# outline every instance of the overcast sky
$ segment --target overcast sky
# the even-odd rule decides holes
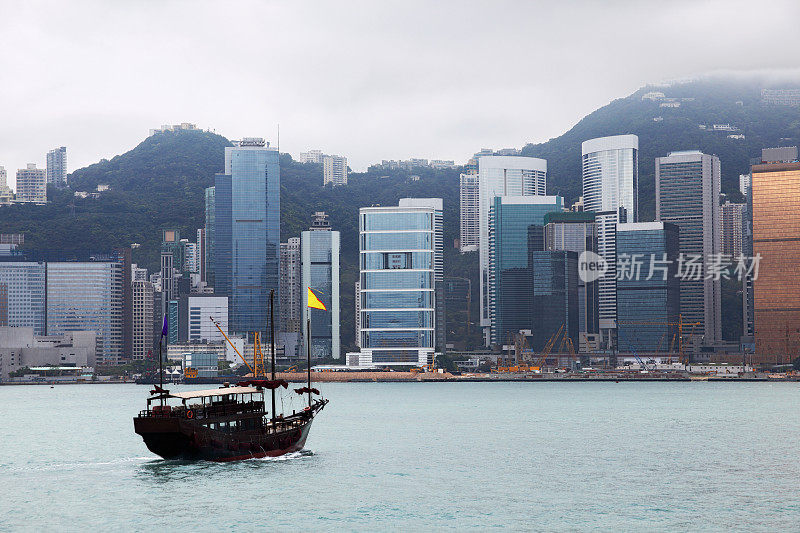
[[[0,0],[0,165],[5,166],[13,187],[15,170],[32,161],[44,167],[46,150],[66,144],[70,171],[129,150],[160,124],[192,122],[232,139],[261,135],[274,143],[276,124],[281,123],[280,150],[294,155],[312,148],[347,156],[351,167],[360,171],[373,161],[414,157],[463,160],[482,147],[516,147],[558,136],[589,112],[650,82],[722,70],[793,69],[800,67],[800,2],[690,1],[483,2],[401,1],[260,2],[146,1],[26,2]]]

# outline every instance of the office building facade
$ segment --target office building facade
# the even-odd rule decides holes
[[[721,241],[722,225],[719,201],[721,189],[721,175],[719,158],[699,151],[671,152],[668,156],[656,158],[656,220],[674,223],[680,228],[680,252],[687,261],[692,257],[699,256],[700,276],[684,276],[681,280],[681,313],[685,322],[701,324],[694,331],[703,333],[705,344],[712,344],[722,340],[721,317],[721,280],[707,275],[705,264],[722,252]]]
[[[489,270],[488,274],[489,296],[489,316],[492,345],[502,345],[521,329],[531,329],[533,306],[533,278],[529,263],[531,251],[544,251],[543,232],[544,217],[549,213],[563,209],[563,199],[558,196],[495,196],[489,214]]]
[[[478,157],[479,193],[479,246],[481,326],[484,331],[484,339],[486,346],[491,342],[491,323],[489,301],[490,297],[489,280],[489,211],[494,203],[494,197],[515,196],[544,196],[546,191],[547,161],[538,158],[510,156],[486,156]]]
[[[211,294],[190,294],[182,295],[178,301],[177,312],[177,343],[188,342],[192,343],[205,342],[226,342],[223,334],[228,335],[229,320],[228,297]],[[215,322],[219,325],[222,332],[216,327]],[[264,338],[261,342],[267,342],[269,338]]]
[[[275,303],[279,302],[280,216],[280,171],[278,151],[259,138],[246,138],[225,149],[225,172],[215,176],[215,217],[214,221],[215,293],[229,297],[229,327],[232,332],[246,334],[257,331],[264,333],[268,330],[268,308],[270,291],[275,291]]]
[[[46,266],[46,323],[47,335],[59,335],[70,332],[81,331],[94,331],[97,336],[97,361],[101,364],[120,364],[124,357],[124,332],[123,315],[124,293],[124,265],[119,262],[48,262]]]
[[[46,185],[47,185],[46,170],[37,168],[35,164],[28,164],[26,168],[18,170],[16,176],[16,202],[21,203],[28,203],[43,204],[47,202]]]
[[[616,326],[616,254],[615,235],[617,223],[629,223],[638,221],[638,137],[634,135],[618,135],[587,140],[582,143],[582,162],[583,204],[584,210],[594,212],[597,228],[597,252],[605,261],[608,267],[605,275],[598,279],[598,326],[609,342]]]
[[[753,276],[755,362],[765,364],[789,364],[800,352],[800,285],[797,281],[797,266],[800,262],[800,212],[795,202],[800,195],[800,162],[753,165],[752,170],[752,192],[753,252],[761,257],[757,276]]]
[[[680,282],[676,276],[679,247],[679,227],[665,221],[618,224],[616,238],[617,256],[624,270],[619,272],[617,283],[618,321],[618,347],[620,351],[639,353],[645,351],[675,351],[679,348],[677,339],[680,308]]]
[[[0,326],[19,327],[27,327],[32,329],[35,335],[46,335],[46,267],[44,262],[0,262]]]
[[[309,230],[301,233],[301,304],[302,318],[301,322],[303,346],[307,346],[308,339],[307,320],[311,319],[311,358],[340,358],[340,309],[339,284],[340,232],[331,230],[326,213],[319,212],[314,214],[314,222]],[[307,288],[311,288],[319,299],[325,305],[326,310],[308,309],[308,293]]]
[[[443,279],[442,246],[442,199],[402,199],[397,207],[375,207],[361,208],[359,214],[360,246],[360,342],[359,365],[405,366],[420,366],[432,362],[437,340],[437,317],[437,280]]]
[[[559,250],[576,252],[579,258],[583,252],[592,252],[597,253],[597,229],[594,212],[578,211],[559,213],[555,212],[545,215],[544,222],[544,246],[545,250],[555,251]],[[589,333],[594,334],[599,332],[598,311],[598,281],[586,282],[579,278],[578,283],[578,327],[581,334]]]
[[[66,147],[63,146],[49,151],[46,158],[46,179],[47,183],[58,187],[65,187],[67,184],[67,154]]]

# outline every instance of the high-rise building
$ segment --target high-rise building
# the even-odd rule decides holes
[[[796,205],[796,200],[800,195],[800,162],[753,165],[752,170],[752,195],[753,251],[760,259],[758,274],[753,276],[753,287],[755,314],[755,338],[756,362],[767,364],[789,364],[800,352],[800,285],[797,281],[797,266],[800,262],[800,247],[797,240],[800,235],[800,211]]]
[[[544,250],[543,225],[545,214],[563,209],[563,199],[559,196],[495,196],[489,214],[489,270],[488,274],[489,296],[489,315],[491,327],[491,344],[504,345],[509,335],[516,335],[520,329],[531,329],[533,319],[531,313],[535,312],[533,302],[533,277],[529,262],[529,252]],[[535,227],[538,234],[538,239],[531,239],[531,227]]]
[[[592,252],[597,253],[597,229],[594,212],[577,211],[573,212],[556,212],[548,213],[544,218],[545,231],[544,235],[545,249],[553,251],[560,250],[576,252],[579,258],[583,252]],[[590,333],[594,334],[599,332],[598,315],[598,281],[587,282],[579,278],[578,283],[578,325],[580,333]]]
[[[742,195],[746,197],[748,196],[751,184],[751,178],[750,174],[741,174],[739,177],[739,189]]]
[[[205,276],[201,279],[211,286],[215,286],[214,269],[215,263],[214,259],[215,215],[215,187],[209,187],[205,189],[205,241],[204,252]]]
[[[437,345],[437,331],[440,312],[436,305],[444,298],[437,298],[437,282],[443,279],[442,199],[401,199],[397,207],[368,207],[360,209],[359,218],[360,240],[360,289],[357,297],[361,298],[360,343],[359,365],[424,365],[430,363]]]
[[[279,302],[280,211],[280,177],[279,152],[260,138],[246,138],[225,149],[225,172],[215,176],[215,218],[214,222],[215,294],[229,296],[229,327],[232,332],[244,334],[257,331],[264,333],[268,330],[269,295],[271,290],[276,291],[275,302]]]
[[[322,164],[325,154],[320,150],[310,150],[306,152],[301,152],[299,155],[298,162],[303,163],[311,163]]]
[[[654,351],[669,351],[671,346],[677,349],[678,324],[680,309],[680,282],[676,276],[679,250],[679,227],[667,222],[618,223],[616,238],[616,247],[619,266],[617,285],[618,350],[629,352]]]
[[[212,294],[191,294],[182,295],[178,301],[177,332],[177,342],[225,342],[225,338],[216,326],[214,322],[218,323],[223,332],[227,335],[229,322],[228,297]],[[269,340],[265,338],[262,342]]]
[[[6,205],[11,204],[14,198],[14,195],[7,183],[7,173],[4,167],[0,165],[0,205]]]
[[[480,156],[478,160],[479,188],[479,247],[481,326],[484,331],[484,341],[487,346],[490,342],[491,320],[489,314],[489,211],[494,202],[494,197],[513,196],[544,196],[546,192],[547,161],[538,158],[509,156]]]
[[[722,231],[721,245],[722,253],[730,256],[734,259],[743,254],[743,234],[746,220],[745,216],[746,210],[746,204],[734,203],[727,201],[721,207]]]
[[[684,321],[701,324],[694,331],[703,333],[706,345],[722,341],[721,318],[721,280],[707,274],[706,265],[722,252],[721,241],[722,225],[719,201],[721,185],[720,161],[718,157],[697,151],[683,151],[656,158],[656,217],[658,221],[672,222],[680,228],[680,251],[687,264],[694,256],[700,264],[700,276],[682,276],[680,287],[681,314]]]
[[[43,204],[47,202],[46,185],[46,169],[39,169],[32,163],[27,165],[27,168],[18,170],[16,176],[16,202],[25,203],[32,203]]]
[[[531,328],[532,335],[531,348],[538,351],[543,350],[550,339],[554,338],[561,329],[571,341],[574,348],[579,345],[578,264],[578,255],[572,251],[549,251],[529,251],[529,262],[532,275],[533,312]]]
[[[203,228],[197,229],[196,254],[197,272],[199,275],[199,280],[203,283],[206,279],[206,267],[205,256],[206,258],[205,249],[206,244],[205,229]]]
[[[61,188],[67,186],[67,156],[66,147],[63,146],[49,151],[46,158],[46,172],[47,184],[51,184]]]
[[[323,212],[314,213],[312,226],[301,234],[301,298],[303,346],[308,342],[307,320],[311,318],[311,354],[313,358],[340,358],[340,313],[339,280],[340,232],[331,230],[328,216]],[[308,288],[312,289],[328,310],[308,309]]]
[[[153,286],[149,281],[143,280],[137,280],[132,282],[133,312],[133,326],[132,343],[133,347],[132,358],[136,360],[146,359],[153,347],[154,341],[154,290]]]
[[[480,241],[479,212],[479,178],[477,171],[473,174],[460,174],[460,252],[463,253],[478,250]]]
[[[46,267],[44,262],[0,262],[0,326],[21,327],[31,327],[35,335],[46,335]]]
[[[360,348],[361,326],[361,300],[362,302],[360,287],[360,282],[356,281],[354,285],[354,296],[355,330],[355,345]]]
[[[94,331],[97,335],[97,361],[101,364],[118,364],[123,360],[124,340],[123,309],[124,297],[124,266],[120,261],[106,262],[49,262],[46,266],[46,325],[47,335],[57,335],[77,331]]]
[[[325,155],[323,158],[323,184],[326,185],[330,183],[334,186],[343,185],[347,184],[348,175],[347,158],[339,155]]]
[[[302,287],[301,270],[301,249],[299,237],[292,237],[285,243],[281,243],[280,248],[280,300],[279,304],[280,318],[280,331],[287,333],[298,333],[302,330],[301,323],[302,319],[301,310],[302,300],[301,291]]]
[[[616,327],[616,258],[615,235],[616,223],[629,223],[638,221],[638,137],[634,135],[617,135],[587,140],[582,143],[582,172],[584,209],[595,213],[598,238],[597,252],[607,264],[608,269],[604,275],[598,279],[598,321],[601,332],[611,341],[612,332]]]

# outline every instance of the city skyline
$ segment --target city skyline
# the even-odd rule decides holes
[[[352,21],[341,6],[251,5],[252,16],[233,25],[219,23],[230,15],[222,5],[198,4],[189,14],[178,2],[126,6],[89,2],[83,5],[57,6],[35,3],[7,8],[0,24],[0,41],[6,50],[23,41],[30,44],[0,59],[0,69],[11,77],[46,61],[53,49],[64,50],[64,60],[41,72],[37,88],[29,91],[23,83],[0,86],[6,128],[0,134],[0,164],[12,170],[33,162],[44,167],[46,151],[65,144],[70,150],[70,171],[113,155],[140,141],[153,126],[188,120],[236,139],[251,131],[275,131],[281,123],[281,148],[293,155],[312,147],[347,155],[354,172],[382,159],[421,157],[463,160],[482,146],[515,146],[544,141],[567,130],[589,112],[649,83],[722,71],[791,69],[791,75],[799,74],[792,52],[800,44],[790,22],[800,18],[800,6],[789,2],[773,2],[771,12],[782,16],[761,17],[761,7],[743,2],[676,3],[653,18],[645,5],[601,6],[586,2],[576,9],[509,2],[482,6],[425,5],[423,18],[416,17],[421,6],[390,4],[360,6],[363,23]],[[348,74],[342,76],[341,61],[330,61],[312,75],[338,80],[324,89],[311,82],[304,55],[347,58]],[[217,95],[230,90],[226,80],[237,77],[242,80],[235,92],[238,97],[258,92],[266,103],[256,111],[247,108],[247,98],[228,99],[223,106],[209,105]],[[609,57],[625,52],[626,69],[606,69],[586,61],[580,70],[572,66],[589,52]],[[699,21],[711,18],[729,27],[747,27],[749,31],[732,38],[724,32],[710,34]],[[489,76],[476,76],[475,65],[490,61],[492,71],[517,73],[499,85]],[[267,52],[273,59],[272,73],[257,73],[248,68],[256,55]],[[281,31],[263,34],[257,20],[281,20]],[[533,19],[541,38],[533,40],[520,27]],[[671,38],[671,20],[687,32],[680,44]],[[608,38],[598,41],[584,27],[604,26]],[[521,53],[538,68],[525,72],[516,67]],[[222,74],[197,84],[199,71],[220,70]],[[33,43],[24,35],[31,27],[42,29]],[[189,15],[193,23],[184,29],[174,23]],[[773,38],[768,43],[754,37],[768,29]],[[93,24],[97,12],[103,13],[106,25]],[[415,78],[427,80],[422,88],[408,84]],[[409,39],[409,21],[415,20],[414,39]],[[199,63],[174,61],[175,56],[192,58]],[[482,31],[463,31],[467,21],[477,28]],[[571,25],[556,24],[568,15]],[[593,81],[591,91],[584,85],[589,76]],[[638,40],[650,46],[631,47]],[[503,100],[503,108],[488,104]]]

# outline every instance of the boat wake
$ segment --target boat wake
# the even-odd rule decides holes
[[[265,462],[279,462],[305,458],[306,457],[310,457],[314,455],[313,451],[304,449],[299,451],[293,452],[288,453],[280,456],[274,457],[267,457],[247,459],[244,461]]]

